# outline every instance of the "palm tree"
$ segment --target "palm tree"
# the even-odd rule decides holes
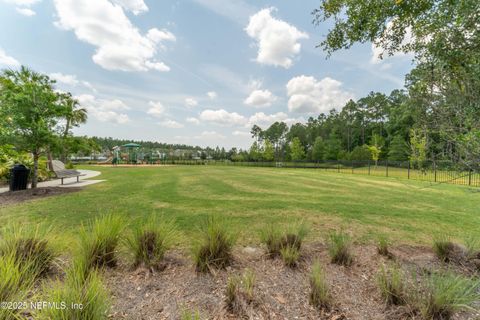
[[[68,154],[69,149],[67,140],[71,129],[87,122],[88,117],[86,108],[81,108],[78,100],[74,99],[70,93],[62,93],[60,97],[63,103],[66,108],[66,111],[64,116],[65,120],[65,126],[62,135],[63,146],[62,159],[63,162],[66,162]]]

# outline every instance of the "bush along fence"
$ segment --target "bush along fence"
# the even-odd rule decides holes
[[[432,161],[426,161],[421,164],[413,164],[409,161],[379,161],[376,163],[373,161],[332,161],[310,162],[305,161],[293,162],[238,162],[214,160],[160,160],[157,164],[196,165],[213,165],[236,166],[263,167],[292,168],[301,168],[316,169],[341,173],[357,174],[401,178],[425,181],[435,183],[445,183],[477,187],[480,187],[480,171],[468,168],[463,168],[457,164],[447,161],[434,162]]]

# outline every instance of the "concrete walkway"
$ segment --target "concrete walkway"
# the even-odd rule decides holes
[[[61,179],[56,179],[38,183],[38,187],[62,187],[66,188],[73,187],[82,187],[94,184],[105,181],[106,180],[84,180],[86,179],[90,179],[94,177],[98,176],[102,173],[98,171],[88,170],[76,170],[80,172],[85,175],[80,177],[80,182],[77,183],[77,177],[68,178],[64,178],[64,183],[65,184],[61,185]],[[0,188],[0,193],[8,192],[10,187],[6,187]],[[30,189],[30,184],[29,187]]]

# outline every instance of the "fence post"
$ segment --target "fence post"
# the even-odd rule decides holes
[[[437,182],[437,171],[436,164],[435,162],[433,163],[434,169],[434,182]]]
[[[408,179],[410,179],[410,171],[411,165],[410,161],[408,161]]]
[[[471,186],[472,171],[472,168],[471,170],[470,168],[469,173],[468,185]]]
[[[388,169],[388,158],[386,161],[386,176],[387,178],[389,174]]]
[[[368,175],[370,175],[371,165],[370,160],[368,160]]]

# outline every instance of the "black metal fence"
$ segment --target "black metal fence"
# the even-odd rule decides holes
[[[378,161],[378,163],[371,161],[333,161],[311,162],[236,162],[221,160],[162,160],[156,163],[163,164],[190,165],[210,165],[233,166],[262,167],[293,168],[305,168],[322,170],[341,173],[357,174],[401,178],[425,181],[436,183],[445,183],[469,186],[480,187],[480,171],[462,167],[457,164],[446,161],[437,162],[427,161],[421,164],[413,164],[409,161],[400,162],[398,161]]]

